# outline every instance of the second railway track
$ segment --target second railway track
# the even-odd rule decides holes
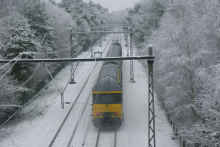
[[[77,131],[77,128],[84,112],[84,111],[88,105],[84,104],[77,104],[74,102],[80,102],[87,103],[89,99],[91,96],[91,87],[86,91],[88,92],[89,90],[89,96],[82,93],[86,93],[85,87],[87,87],[88,82],[92,74],[92,72],[91,72],[83,85],[80,91],[76,97],[74,101],[69,109],[69,110],[58,129],[53,137],[50,142],[48,146],[50,147],[55,146],[63,146],[67,147],[71,146],[71,143],[73,143],[74,137]],[[115,38],[118,40],[120,40],[120,35],[116,36],[114,36],[112,35],[109,40],[103,51],[103,54],[106,49],[107,49],[109,42]],[[114,140],[115,140],[113,144],[114,147],[116,146],[116,131],[114,131]],[[98,62],[94,65],[95,66],[89,67],[93,69],[91,71],[95,70],[96,66],[97,66]],[[105,132],[101,132],[102,135],[100,139],[102,140],[103,135],[105,135]],[[65,143],[62,141],[60,140],[66,140]],[[76,111],[80,112],[80,114],[78,113],[76,113]],[[83,98],[86,97],[86,100]],[[97,78],[92,77],[95,79]]]
[[[95,147],[100,147],[98,146],[103,147],[105,147],[103,146],[108,147],[106,146],[116,147],[116,143],[117,139],[116,141],[117,136],[115,135],[117,135],[117,131],[116,129],[112,130],[107,130],[99,129],[98,132],[96,142]]]
[[[89,80],[92,74],[92,72],[91,72],[83,85],[83,86],[79,92],[75,99],[71,104],[72,104],[68,112],[62,122],[58,128],[58,129],[55,134],[52,138],[48,146],[50,147],[55,146],[69,146],[76,131],[78,123],[79,123],[80,119],[81,116],[78,116],[78,118],[75,118],[76,114],[72,114],[77,111],[73,111],[79,109],[79,108],[76,108],[78,104],[78,106],[81,104],[79,104],[74,103],[81,99],[78,98],[83,96],[82,95],[83,91],[88,83]],[[112,37],[111,36],[106,46],[103,51],[103,53],[106,49],[109,43],[112,39]],[[63,142],[59,140],[65,139],[67,144],[61,144],[58,142]],[[68,131],[72,133],[66,136],[67,138],[64,137],[64,134],[68,133],[66,132]],[[81,108],[83,113],[87,105],[84,105],[83,108]],[[98,63],[99,62],[97,62],[92,70],[93,71]],[[86,101],[87,103],[90,96],[90,95],[86,97],[88,98],[87,99]],[[72,123],[76,122],[75,126],[73,126],[74,124]],[[67,127],[70,126],[72,127]],[[91,91],[90,89],[89,91]],[[73,117],[70,117],[71,116]]]

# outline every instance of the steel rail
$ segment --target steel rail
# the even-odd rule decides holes
[[[81,118],[80,118],[77,123],[74,129],[74,131],[73,131],[71,136],[68,142],[68,143],[67,147],[69,147],[71,143],[76,131],[79,124],[81,120]],[[82,117],[87,106],[87,105],[88,104],[84,104],[84,106],[81,117]],[[86,103],[88,103],[88,101],[92,93],[92,91],[90,91],[90,93],[86,101]]]
[[[23,110],[21,109],[25,107],[23,106],[25,106],[29,103],[37,96],[47,87],[49,87],[47,86],[51,83],[49,83],[45,86],[43,86],[45,87],[41,90],[33,97],[29,100],[21,107],[19,107],[19,109],[14,112],[15,113],[11,115],[13,116],[10,116],[1,126],[0,124],[0,129],[11,119],[20,111]],[[112,39],[112,35],[108,42],[106,46],[103,51],[104,52],[109,43]],[[96,63],[95,67],[97,65]],[[7,62],[10,63],[12,62]],[[15,61],[16,63],[16,60]]]
[[[58,129],[49,145],[49,147],[51,147],[56,139],[60,131],[64,125],[64,124],[66,121],[68,117],[76,103],[76,102],[81,94],[90,77],[92,72],[91,72],[87,79],[86,80],[83,86],[77,96],[68,112],[61,124]],[[74,135],[76,131],[77,125],[76,126],[71,136],[71,137],[68,142],[68,146],[69,146]],[[108,42],[105,48],[104,47],[104,52],[105,50],[112,38],[113,37],[111,37]],[[86,101],[87,103],[89,98],[91,94],[91,91],[89,96]],[[83,115],[86,105],[85,104],[83,111],[82,115]],[[94,68],[96,67],[98,62],[97,62],[94,67]],[[78,125],[79,121],[79,119],[77,123]]]
[[[75,100],[74,101],[74,102],[68,112],[61,124],[56,133],[49,145],[49,147],[51,147],[52,146],[60,131],[64,125],[64,124],[66,121],[73,108],[75,105],[75,103],[78,99],[82,92],[89,79],[91,75],[91,72],[84,84],[77,96]]]
[[[98,147],[100,135],[101,129],[99,129],[98,132],[96,142],[95,147]],[[117,132],[115,128],[114,133],[114,147],[116,147],[116,141],[117,135],[116,137],[117,133],[115,132]]]
[[[100,130],[99,128],[97,136],[96,143],[95,147],[98,147],[98,145],[100,134]]]
[[[76,132],[78,126],[81,120],[81,118],[78,119],[80,120],[78,120],[73,132],[72,133],[70,138],[69,139],[67,147],[69,147]],[[89,95],[87,99],[85,104],[84,105],[81,117],[82,117],[87,106],[86,103],[88,103],[88,101],[92,93],[92,90],[91,90]],[[103,51],[104,52],[109,43],[111,39],[110,39]],[[98,62],[97,62],[95,66],[93,67],[95,68]],[[91,74],[90,72],[90,74],[88,80],[90,78]],[[86,82],[87,84],[88,79]]]
[[[84,84],[82,88],[77,96],[77,97],[73,103],[70,109],[64,119],[56,133],[51,142],[49,146],[50,147],[52,146],[58,135],[60,131],[64,125],[64,124],[66,121],[69,115],[70,115],[73,108],[75,106],[76,102],[81,94],[83,89],[84,89],[85,85],[87,84],[90,77],[91,77],[91,72]],[[67,147],[69,147],[72,141],[73,137],[74,137],[77,130],[77,128],[81,120],[80,117],[79,118],[75,126],[73,132],[72,130],[71,136],[68,141]],[[85,104],[83,108],[83,110],[81,116],[81,118],[84,114],[85,108],[86,110],[87,105]],[[110,38],[107,44],[104,49],[105,52],[106,48],[111,40],[113,39],[111,38]],[[91,95],[91,90],[90,93],[87,99],[86,98],[86,103],[87,103]],[[97,66],[98,62],[97,62],[94,67],[95,68]],[[114,147],[116,143],[114,140]],[[116,137],[113,138],[116,140]],[[115,134],[116,136],[116,131]]]
[[[116,130],[115,128],[115,132],[114,141],[114,147],[116,147],[116,137],[117,139],[116,134]]]

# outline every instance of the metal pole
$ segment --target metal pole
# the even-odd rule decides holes
[[[126,37],[126,41],[127,49],[127,56],[129,56],[129,40],[128,42],[129,38],[129,35],[127,33]]]
[[[154,102],[154,93],[153,76],[153,66],[154,60],[148,60],[148,72],[149,70],[148,75],[148,147],[156,147],[155,136],[155,119]],[[152,45],[148,45],[149,56],[150,56],[154,55],[152,53]]]
[[[74,62],[72,62],[71,65],[71,79],[69,83],[70,84],[75,84],[76,82],[74,80],[74,69],[75,71],[74,66]]]
[[[133,64],[133,60],[130,60],[130,82],[135,82],[134,79],[134,73]],[[133,56],[133,52],[132,39],[132,34],[131,32],[130,35],[130,56]],[[132,28],[131,31],[132,32]]]
[[[93,57],[93,47],[91,47],[91,57]]]
[[[64,96],[62,92],[61,95],[61,108],[64,109]]]
[[[72,56],[73,51],[72,50],[73,43],[72,38],[72,30],[70,30],[70,55]]]

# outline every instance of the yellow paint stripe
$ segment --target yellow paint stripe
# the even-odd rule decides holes
[[[93,94],[97,94],[110,93],[122,93],[122,91],[111,91],[109,92],[93,92]]]

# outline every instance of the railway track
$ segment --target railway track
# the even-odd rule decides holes
[[[99,129],[98,132],[96,140],[95,147],[98,147],[99,145],[102,146],[106,146],[111,145],[109,146],[113,147],[111,146],[116,147],[116,140],[117,136],[116,138],[117,132],[115,128],[114,131],[112,130]],[[117,34],[113,37],[115,37],[114,39],[119,42],[121,43],[121,34]]]
[[[52,139],[50,143],[49,142],[49,147],[56,146],[60,146],[60,145],[69,147],[71,144],[73,140],[75,133],[76,135],[77,128],[83,115],[85,110],[88,105],[84,103],[88,103],[88,101],[91,96],[91,91],[89,91],[89,95],[85,101],[83,101],[84,105],[80,108],[75,108],[80,104],[76,104],[77,101],[80,101],[80,98],[83,94],[85,88],[88,83],[89,80],[92,74],[92,72],[96,67],[98,63],[98,61],[94,66],[94,67],[83,85],[83,86],[78,94],[76,98],[69,109],[69,110],[59,127]],[[65,137],[64,138],[65,132],[70,131],[71,131],[71,133],[67,138],[66,141],[67,139],[65,146],[64,144],[60,144],[59,141],[60,140],[67,137]],[[74,113],[74,109],[76,111],[79,109],[82,109],[81,114],[77,119]],[[107,48],[108,45],[114,37],[112,35],[104,49],[103,52],[104,53]],[[72,129],[69,129],[65,127],[66,123],[68,124],[66,125],[72,126]],[[115,147],[116,145],[116,131],[115,129],[115,133],[114,141],[115,139],[114,146]],[[118,39],[122,36],[118,35],[116,36],[114,36]],[[69,123],[71,122],[72,124]],[[74,115],[74,119],[73,117]]]
[[[94,67],[86,80],[83,85],[83,86],[76,97],[69,110],[68,111],[68,112],[62,122],[58,128],[58,129],[50,142],[48,146],[51,147],[56,143],[56,140],[59,140],[59,136],[63,136],[61,134],[65,133],[65,131],[62,132],[62,130],[66,124],[68,122],[72,122],[70,116],[74,116],[73,111],[78,104],[75,103],[79,100],[80,96],[82,96],[83,91],[88,83],[89,80],[92,74],[93,69],[97,66],[98,62],[97,62]],[[75,125],[71,134],[67,142],[69,143],[66,146],[68,147],[70,144],[72,140],[72,139],[74,136],[77,129],[77,127],[80,121],[80,117],[81,117],[80,115],[79,118],[76,123],[76,125]],[[86,109],[87,105],[85,104],[84,105],[82,109],[82,115],[84,114],[84,110]],[[106,46],[103,51],[103,53],[106,49],[109,43],[112,39],[112,37],[111,37],[108,42]],[[85,103],[87,103],[91,95],[91,91],[90,90],[90,95],[89,95],[84,103]],[[73,118],[72,119],[73,121]]]
[[[117,133],[116,129],[96,129],[91,123],[90,128],[91,128],[85,140],[82,145],[86,147],[94,146],[97,147],[114,147],[112,146],[116,147],[116,143]],[[121,39],[122,35],[120,34],[114,34],[112,41],[114,42],[116,41],[121,42]]]
[[[83,90],[88,82],[88,81],[91,75],[91,72],[89,76],[89,77],[88,77],[79,93],[76,98],[74,102],[68,112],[61,124],[57,131],[56,131],[55,135],[49,145],[49,147],[53,146],[54,143],[58,136],[61,131],[61,130],[65,124],[66,121],[67,123],[67,120],[71,113],[76,103],[75,103],[79,98]],[[68,145],[70,141],[76,130],[76,127],[75,127],[70,139],[69,138]],[[84,113],[84,110],[87,105],[84,105],[83,110]],[[87,98],[86,103],[88,100]]]
[[[116,147],[116,143],[117,133],[116,128],[114,131],[110,130],[106,130],[104,131],[101,129],[99,129],[97,136],[95,147],[98,147],[99,145],[101,146],[105,146],[106,143],[111,146]],[[102,136],[100,135],[101,133],[102,135]],[[112,140],[113,138],[113,142]]]

